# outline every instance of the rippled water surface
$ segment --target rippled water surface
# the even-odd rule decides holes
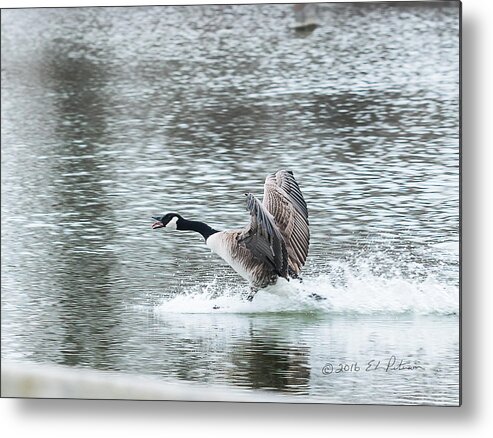
[[[459,394],[459,9],[455,2],[422,4],[329,4],[318,7],[319,27],[312,31],[295,32],[293,5],[272,5],[4,10],[2,14],[2,173],[2,358],[128,372],[253,389],[269,390],[319,401],[350,403],[458,404]],[[205,247],[199,235],[152,230],[150,216],[172,210],[220,229],[243,226],[248,220],[243,193],[262,195],[264,177],[282,167],[293,170],[309,206],[312,239],[303,283],[280,284],[259,294],[251,304],[243,300],[247,285]],[[307,296],[313,291],[327,299],[317,302]]]

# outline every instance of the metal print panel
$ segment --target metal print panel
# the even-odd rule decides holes
[[[2,9],[2,92],[1,96],[2,184],[2,397],[113,398],[455,406],[460,404],[459,152],[460,148],[460,2],[402,2],[19,9]]]

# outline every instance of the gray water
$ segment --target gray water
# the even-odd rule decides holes
[[[329,4],[318,7],[319,27],[312,31],[295,32],[293,5],[259,5],[2,10],[1,178],[2,192],[2,359],[59,364],[270,391],[311,400],[344,403],[435,404],[457,405],[459,398],[459,11],[455,2],[422,4]],[[222,230],[245,225],[248,220],[243,193],[262,195],[264,177],[282,167],[293,170],[310,209],[311,247],[301,284],[294,282],[261,292],[251,304],[243,301],[249,287],[205,247],[199,235],[151,230],[151,216],[173,210]],[[394,369],[391,358],[404,361],[411,369]],[[327,299],[315,302],[307,296],[314,291]]]

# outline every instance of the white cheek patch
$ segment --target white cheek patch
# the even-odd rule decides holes
[[[177,223],[178,217],[175,216],[167,223],[165,227],[168,229],[172,230],[176,230],[177,228]]]

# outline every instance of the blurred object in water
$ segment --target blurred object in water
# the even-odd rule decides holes
[[[318,13],[318,5],[313,3],[305,3],[301,4],[297,4],[293,5],[293,9],[295,14],[295,23],[293,27],[296,31],[307,32],[312,31],[319,26]]]

